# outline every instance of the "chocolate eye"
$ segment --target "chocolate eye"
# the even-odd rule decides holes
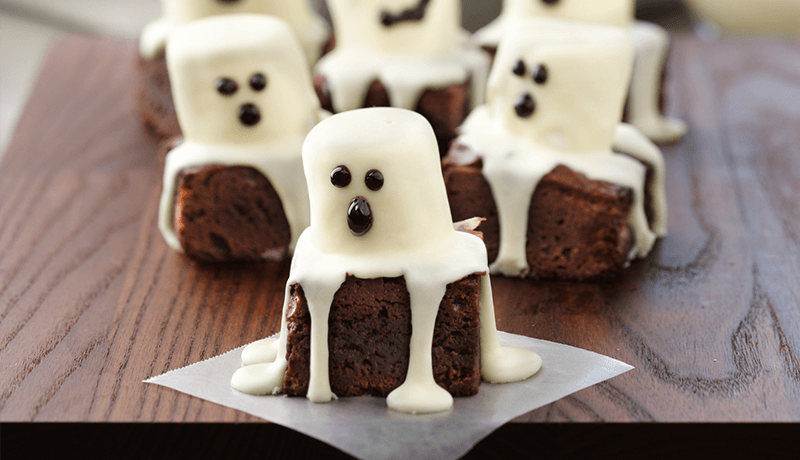
[[[330,178],[333,185],[338,188],[342,188],[348,186],[351,181],[351,174],[349,170],[346,166],[340,165],[335,168],[331,173]]]
[[[384,183],[384,178],[381,172],[373,169],[369,171],[366,175],[365,179],[365,183],[368,188],[373,191],[377,191],[381,189]]]
[[[223,77],[216,80],[215,85],[217,91],[221,94],[225,96],[229,96],[234,94],[238,90],[238,86],[236,82],[228,78]]]
[[[267,83],[267,79],[265,75],[261,73],[256,73],[250,77],[249,83],[251,88],[255,91],[262,91],[266,87]]]
[[[521,60],[517,60],[512,69],[512,71],[515,75],[520,76],[524,76],[527,70],[525,65],[523,61]]]
[[[543,64],[539,64],[534,68],[532,73],[534,82],[538,84],[543,84],[547,81],[548,73],[547,68]]]
[[[242,0],[216,0],[220,3],[225,4],[233,4],[237,3]]]
[[[559,3],[560,0],[542,0],[543,3],[551,6],[556,4]]]

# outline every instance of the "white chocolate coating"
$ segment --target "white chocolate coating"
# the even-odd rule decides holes
[[[460,27],[460,3],[456,0],[431,0],[419,21],[405,21],[389,26],[382,25],[381,13],[397,14],[419,4],[419,0],[329,0],[329,4],[337,40],[336,48],[318,62],[316,72],[327,78],[335,112],[342,112],[362,107],[367,89],[373,81],[380,80],[387,88],[392,106],[413,110],[425,89],[440,89],[470,80],[473,106],[480,104],[483,99],[485,81],[489,66],[488,59],[470,44],[467,33]]]
[[[186,141],[167,155],[159,221],[159,226],[166,241],[174,250],[181,250],[172,223],[174,194],[178,175],[183,168],[214,164],[252,166],[264,174],[281,198],[292,236],[290,250],[309,223],[308,197],[301,162],[301,147],[305,136],[324,115],[314,92],[309,71],[302,57],[299,44],[287,25],[280,19],[262,15],[228,15],[198,20],[176,31],[169,43],[167,61],[178,120]],[[251,126],[244,124],[239,115],[240,108],[249,104],[259,109],[260,121]],[[239,88],[232,94],[223,96],[214,86],[221,77],[235,81]],[[258,72],[266,77],[266,87],[260,90],[250,87],[250,78]]]
[[[532,17],[546,17],[604,24],[622,27],[629,31],[636,51],[636,56],[628,98],[628,109],[629,121],[652,140],[661,143],[678,141],[686,132],[686,125],[682,121],[661,115],[658,100],[661,89],[661,76],[666,60],[669,43],[669,34],[657,25],[634,20],[634,0],[561,0],[553,5],[548,5],[540,0],[504,0],[501,15],[494,21],[476,33],[473,38],[480,46],[496,47],[504,34],[520,22]]]
[[[153,59],[163,51],[170,34],[181,26],[206,17],[229,14],[261,14],[279,17],[288,23],[300,41],[309,66],[314,64],[320,56],[324,45],[331,32],[325,20],[313,12],[306,0],[240,0],[228,3],[218,0],[162,0],[162,9],[163,17],[146,25],[140,36],[140,52],[145,58]]]
[[[498,383],[523,380],[538,372],[542,360],[532,351],[499,346],[497,337],[485,247],[479,237],[454,230],[440,167],[437,144],[431,127],[423,117],[413,112],[391,108],[375,108],[350,111],[329,118],[312,130],[302,150],[311,201],[311,226],[300,236],[287,285],[280,339],[260,341],[246,348],[242,354],[243,366],[232,377],[232,388],[250,394],[275,394],[281,391],[286,365],[287,312],[290,286],[300,283],[306,296],[311,317],[311,360],[308,398],[314,402],[327,402],[334,398],[328,376],[327,323],[332,299],[348,274],[364,279],[404,276],[410,296],[412,325],[409,367],[405,382],[387,396],[387,405],[394,410],[415,413],[440,412],[452,406],[452,396],[436,384],[433,377],[431,350],[436,315],[447,285],[473,273],[484,273],[481,298],[481,331],[482,375],[485,380]],[[347,226],[348,205],[354,197],[365,197],[371,208],[375,223],[364,236],[355,236]],[[352,183],[339,189],[331,184],[331,171],[342,164],[352,173]],[[373,168],[383,173],[384,186],[375,192],[364,185],[364,177]]]
[[[540,179],[560,163],[595,180],[603,180],[631,188],[635,196],[628,220],[637,241],[630,257],[643,257],[649,252],[656,238],[666,232],[666,211],[663,187],[663,159],[658,148],[632,126],[619,123],[633,57],[633,51],[627,34],[620,28],[596,24],[540,18],[519,21],[501,41],[489,83],[488,103],[474,111],[461,128],[462,134],[456,141],[471,149],[460,153],[462,163],[471,162],[469,150],[483,158],[483,173],[492,190],[497,207],[500,226],[500,246],[497,258],[492,265],[492,272],[509,276],[525,276],[529,270],[525,251],[530,201]],[[654,199],[656,220],[653,230],[649,228],[644,208],[645,166],[626,156],[612,153],[613,146],[653,165],[655,170]],[[535,110],[527,117],[518,115],[514,106],[526,94],[535,102]],[[535,83],[531,73],[539,64],[548,69],[545,83]],[[522,60],[528,71],[520,77],[511,70]]]
[[[800,36],[800,0],[688,0],[688,3],[694,11],[702,17],[713,21],[727,33],[774,33],[789,36]]]

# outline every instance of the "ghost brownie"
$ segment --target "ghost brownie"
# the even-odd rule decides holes
[[[669,143],[679,141],[686,131],[685,123],[676,119],[663,116],[664,104],[664,83],[669,42],[669,33],[655,24],[634,20],[635,0],[504,0],[501,15],[491,23],[473,35],[473,41],[493,56],[503,35],[521,21],[535,17],[545,17],[609,25],[622,28],[626,31],[635,49],[636,58],[632,69],[633,73],[623,114],[623,120],[632,124],[652,140],[659,143]]]
[[[185,140],[167,153],[159,214],[159,227],[167,243],[174,249],[197,259],[213,261],[280,259],[290,255],[299,235],[308,225],[308,199],[302,167],[301,150],[303,139],[322,115],[311,84],[310,74],[299,44],[288,26],[280,19],[263,15],[224,15],[197,20],[175,31],[167,47],[167,61],[178,118]]]
[[[441,154],[446,153],[449,143],[456,135],[456,129],[472,108],[482,102],[485,81],[489,65],[488,57],[466,41],[467,33],[460,28],[460,3],[456,0],[418,1],[404,8],[389,0],[368,0],[360,2],[345,0],[332,0],[328,2],[336,34],[336,48],[319,61],[315,69],[315,87],[323,107],[332,112],[342,112],[362,107],[389,106],[414,110],[426,117],[433,127]]]
[[[448,206],[435,136],[429,123],[416,112],[393,108],[358,109],[333,116],[314,127],[303,146],[303,157],[311,206],[311,224],[298,241],[287,285],[280,339],[266,339],[244,348],[241,367],[232,378],[232,387],[245,393],[306,395],[312,402],[329,402],[336,396],[369,394],[386,395],[389,408],[403,412],[426,413],[446,410],[452,406],[453,396],[474,395],[480,377],[496,383],[524,380],[538,371],[542,361],[533,351],[500,346],[497,336],[485,248],[479,236],[455,230]]]
[[[658,148],[633,126],[619,123],[633,59],[633,49],[623,28],[595,24],[540,18],[518,21],[502,39],[489,81],[488,102],[470,115],[443,164],[451,207],[456,219],[477,215],[488,219],[483,231],[490,257],[492,273],[542,278],[589,279],[615,275],[635,257],[646,257],[657,237],[664,235],[666,228],[666,209],[663,185],[663,159]]]
[[[312,11],[307,1],[287,0],[162,0],[162,17],[146,25],[140,36],[140,51],[137,61],[140,80],[136,90],[137,113],[144,126],[160,138],[167,139],[181,134],[174,107],[164,51],[169,37],[174,31],[185,25],[200,19],[221,15],[238,14],[250,14],[269,15],[285,20],[299,40],[309,66],[313,65],[321,55],[330,35],[329,27],[325,21]]]

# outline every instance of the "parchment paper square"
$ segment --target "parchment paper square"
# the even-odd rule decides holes
[[[241,365],[240,358],[242,347],[217,357],[157,376],[145,381],[170,388],[283,425],[329,444],[355,457],[369,459],[413,458],[442,460],[459,458],[490,433],[512,419],[578,391],[631,370],[632,366],[608,357],[566,345],[499,332],[501,344],[533,349],[542,357],[543,367],[534,377],[522,382],[498,385],[482,383],[478,395],[465,398],[456,398],[452,410],[443,413],[423,415],[402,414],[388,409],[384,398],[368,397],[343,398],[324,404],[311,403],[307,399],[282,396],[253,396],[240,393],[230,388],[230,378]]]

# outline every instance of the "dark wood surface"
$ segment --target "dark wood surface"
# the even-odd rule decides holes
[[[139,127],[133,108],[135,43],[91,36],[70,36],[56,43],[47,59],[11,143],[0,164],[0,421],[156,421],[251,422],[257,418],[157,386],[142,384],[142,380],[219,354],[277,331],[287,264],[271,263],[217,266],[196,264],[168,249],[155,226],[161,174],[154,141]],[[635,370],[520,417],[519,421],[800,421],[800,46],[800,42],[771,39],[732,39],[709,44],[684,36],[675,38],[669,78],[669,111],[687,120],[692,130],[681,144],[665,148],[670,232],[647,259],[635,262],[622,278],[607,283],[577,284],[494,278],[494,289],[499,329],[585,348],[633,364]]]

